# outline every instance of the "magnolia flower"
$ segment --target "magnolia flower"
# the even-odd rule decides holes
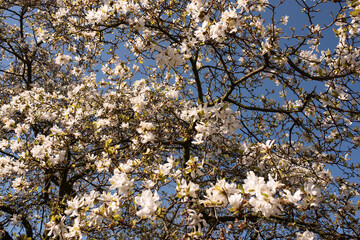
[[[272,196],[276,193],[276,189],[284,185],[276,181],[269,175],[269,180],[266,184],[263,177],[257,177],[253,171],[247,173],[247,179],[245,179],[243,186],[244,192],[257,196],[253,197],[249,200],[250,205],[254,208],[254,211],[261,211],[264,216],[267,217],[272,216],[270,215],[280,214],[281,206],[278,199]]]
[[[183,60],[182,55],[177,52],[176,49],[172,48],[173,47],[169,47],[164,50],[160,50],[159,53],[156,57],[156,62],[159,67],[167,65],[167,66],[171,67],[175,67],[180,65],[184,63],[184,58]]]
[[[24,179],[20,177],[17,177],[16,179],[12,181],[12,188],[15,189],[15,192],[18,192],[25,189],[25,188],[29,186],[29,183]]]
[[[179,91],[176,90],[176,89],[170,88],[172,89],[168,89],[165,93],[166,97],[171,98],[177,98],[179,95]]]
[[[245,8],[247,11],[247,7],[248,3],[250,0],[239,0],[237,1],[238,7],[239,8]]]
[[[313,181],[309,181],[311,182],[305,183],[304,187],[304,191],[306,195],[307,194],[309,198],[304,198],[301,203],[304,207],[307,203],[307,201],[311,201],[310,206],[317,207],[319,203],[320,200],[321,190],[318,186],[315,185]]]
[[[245,192],[245,193],[249,193],[253,195],[257,194],[257,195],[261,195],[261,189],[265,184],[264,178],[262,177],[258,178],[253,171],[251,171],[247,173],[247,179],[244,180],[243,188]],[[260,194],[257,193],[259,193],[260,190]]]
[[[269,150],[271,150],[275,140],[267,140],[265,144],[263,143],[260,144],[260,147],[263,148],[263,152],[269,152]]]
[[[143,182],[143,186],[148,189],[150,189],[155,186],[155,182],[151,180],[147,180]]]
[[[285,185],[279,182],[274,180],[271,175],[268,175],[269,180],[266,184],[268,188],[269,190],[270,188],[271,193],[274,194],[276,193],[276,189],[281,187]]]
[[[143,94],[141,94],[135,97],[131,98],[130,97],[130,101],[133,105],[133,110],[140,113],[145,107],[146,106],[148,102],[145,99],[145,95]]]
[[[7,119],[3,120],[4,125],[3,128],[7,130],[9,130],[13,129],[16,123],[15,122],[13,119]]]
[[[296,239],[297,240],[314,240],[316,237],[315,233],[311,232],[307,230],[302,234],[298,233],[296,234],[298,235]]]
[[[66,219],[65,215],[64,217],[63,215],[60,220],[57,224],[53,221],[51,221],[46,224],[46,228],[48,231],[47,237],[48,236],[59,237],[60,239],[61,240],[63,239],[63,234],[66,233],[66,227],[64,223]]]
[[[66,235],[66,239],[74,239],[75,236],[78,239],[82,239],[82,235],[80,221],[80,217],[78,217],[74,219],[73,226],[69,226],[68,229],[68,233]]]
[[[132,171],[133,171],[134,168],[133,167],[134,161],[133,160],[129,160],[125,163],[121,163],[120,162],[119,167],[123,172],[128,173]]]
[[[281,214],[280,208],[281,208],[280,204],[278,200],[272,197],[265,199],[263,199],[255,198],[254,197],[250,199],[249,202],[255,212],[259,212],[260,211],[265,217],[269,217],[272,215]]]
[[[282,190],[286,193],[286,195],[284,194],[282,195],[286,197],[287,201],[296,205],[299,205],[298,202],[301,201],[302,197],[301,196],[302,193],[301,190],[297,190],[294,194],[293,196],[290,191],[286,189]]]
[[[209,22],[208,21],[204,21],[201,27],[199,26],[197,30],[196,30],[194,34],[196,38],[203,42],[206,40],[206,35],[207,37],[206,30]]]
[[[194,19],[197,21],[199,21],[199,17],[201,12],[204,10],[204,6],[203,5],[202,0],[192,0],[190,4],[188,4],[186,8],[186,12]]]
[[[229,206],[235,209],[238,209],[240,206],[243,200],[243,198],[242,194],[238,193],[237,193],[233,195],[232,194],[229,198],[228,196]]]
[[[142,143],[153,142],[154,142],[156,136],[155,135],[153,132],[145,132],[142,136],[141,134],[142,139],[141,140]]]
[[[83,206],[83,202],[81,198],[80,200],[78,196],[77,195],[74,199],[67,202],[68,206],[68,209],[63,212],[67,215],[70,215],[70,217],[76,216],[80,215],[79,214],[78,210]]]
[[[207,197],[206,195],[207,200],[201,201],[205,204],[212,205],[226,205],[229,203],[228,199],[231,195],[236,194],[238,194],[240,191],[237,187],[235,183],[228,184],[224,179],[220,180],[218,180],[215,186],[211,188],[206,190]]]
[[[122,193],[123,193],[126,195],[128,191],[129,191],[133,188],[133,184],[134,180],[129,180],[126,173],[120,173],[119,169],[115,169],[114,171],[114,175],[110,180],[111,185],[110,189],[118,189],[119,195]]]
[[[167,160],[168,162],[162,165],[159,165],[159,166],[158,170],[155,170],[155,173],[160,174],[162,174],[164,176],[168,175],[171,171],[175,164],[174,160],[171,157],[167,158]]]
[[[29,125],[27,124],[18,124],[15,129],[15,132],[18,138],[19,138],[22,133],[27,133],[29,129]]]
[[[178,195],[176,195],[180,198],[183,198],[184,202],[188,200],[188,197],[196,198],[197,197],[197,193],[196,192],[200,190],[199,185],[192,182],[187,183],[185,179],[182,179],[180,183],[179,181],[177,184],[176,190],[178,191]]]
[[[152,194],[151,190],[144,190],[143,192],[142,190],[141,196],[136,196],[135,199],[135,203],[141,206],[143,208],[142,209],[136,212],[136,215],[140,217],[150,218],[156,211],[158,207],[159,207],[161,203],[159,200],[160,199],[158,193],[157,194],[156,190],[154,194]]]
[[[310,181],[312,182],[305,183],[304,187],[304,191],[312,196],[316,196],[320,195],[321,190],[320,189],[320,188],[315,185],[314,182]]]
[[[71,56],[69,55],[65,55],[62,54],[58,55],[55,59],[55,63],[59,65],[65,65],[69,63],[71,59]]]
[[[223,21],[219,21],[221,22],[217,22],[213,25],[211,25],[210,30],[210,37],[215,40],[219,42],[222,42],[225,37],[225,31],[227,27],[225,22]]]
[[[194,228],[196,227],[198,232],[201,232],[202,225],[203,226],[205,227],[208,226],[207,222],[203,219],[203,215],[201,213],[197,213],[196,211],[192,209],[188,209],[187,211],[188,215],[188,218],[190,222],[189,225],[194,227]]]
[[[281,21],[282,24],[287,25],[289,17],[290,16],[285,15],[287,16],[282,16],[280,21]]]

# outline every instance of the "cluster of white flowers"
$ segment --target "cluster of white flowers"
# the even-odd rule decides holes
[[[0,178],[3,178],[8,175],[14,175],[16,174],[21,175],[25,174],[26,170],[26,168],[25,164],[21,161],[14,161],[11,157],[7,156],[5,157],[0,157],[0,167],[1,165],[0,172]]]
[[[281,214],[281,209],[280,200],[274,196],[276,193],[278,188],[282,187],[284,185],[276,181],[269,175],[269,180],[266,184],[263,177],[257,177],[253,171],[247,173],[247,179],[245,179],[243,187],[244,192],[254,196],[254,197],[250,198],[249,202],[253,207],[255,211],[260,211],[265,217],[269,217],[271,215]]]
[[[240,122],[237,117],[237,113],[232,111],[229,107],[220,104],[214,107],[207,107],[201,106],[193,107],[188,109],[184,109],[181,113],[180,117],[185,120],[190,121],[200,120],[195,128],[197,132],[194,138],[194,143],[199,144],[203,143],[204,139],[215,134],[230,135],[236,132],[240,127]]]
[[[167,47],[167,48],[163,50],[159,50],[159,54],[156,56],[156,60],[157,64],[160,68],[164,66],[168,66],[170,68],[178,66],[183,64],[184,62],[183,58],[182,57],[180,53],[179,55],[179,51],[171,47]]]
[[[135,199],[135,203],[141,206],[142,208],[141,210],[137,211],[136,215],[140,217],[144,217],[148,218],[152,217],[158,208],[161,204],[161,202],[159,200],[160,198],[157,192],[155,190],[154,194],[153,194],[150,189],[142,191],[142,192],[140,196],[136,196]]]
[[[129,179],[126,173],[122,172],[121,172],[117,169],[114,170],[114,175],[109,180],[112,185],[111,185],[110,189],[117,189],[120,196],[120,194],[122,194],[127,195],[128,191],[130,191],[133,187],[134,180],[129,180]]]
[[[143,143],[151,142],[155,140],[155,136],[153,132],[154,128],[154,125],[152,123],[148,122],[142,122],[138,125],[140,126],[137,130],[141,135],[142,140],[140,141]]]
[[[133,107],[134,111],[139,112],[140,112],[145,109],[146,106],[148,102],[145,99],[145,95],[143,94],[139,94],[139,95],[130,99],[130,100],[133,105]]]
[[[66,65],[71,61],[71,57],[72,56],[68,55],[61,54],[57,56],[55,60],[55,63],[61,65]]]
[[[199,213],[192,209],[188,209],[187,212],[189,221],[189,225],[194,229],[194,231],[190,236],[197,238],[201,236],[202,234],[202,230],[203,228],[208,226],[207,222],[203,219],[203,215],[200,213]]]
[[[225,206],[229,203],[229,199],[232,195],[236,195],[236,196],[240,195],[240,191],[237,187],[235,183],[228,184],[224,179],[221,180],[218,180],[215,186],[206,190],[206,197],[205,195],[206,200],[201,201],[206,205],[213,206]],[[235,206],[235,203],[230,204]]]
[[[159,165],[157,170],[154,171],[155,173],[160,175],[161,176],[166,176],[170,174],[171,170],[175,167],[175,163],[173,158],[172,157],[168,157],[167,159],[167,163]]]
[[[176,189],[178,193],[177,194],[178,197],[183,199],[183,201],[187,201],[189,197],[192,198],[196,198],[197,196],[197,191],[201,190],[200,189],[199,185],[194,183],[190,181],[189,183],[184,179],[181,180],[181,181],[177,183],[177,185]]]
[[[201,20],[199,19],[201,12],[205,9],[204,4],[202,0],[192,0],[191,3],[188,4],[186,8],[187,13],[193,17],[196,21],[197,21]]]

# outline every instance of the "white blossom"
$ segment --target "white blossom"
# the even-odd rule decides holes
[[[57,56],[55,60],[55,63],[59,65],[66,65],[70,62],[71,58],[71,57],[72,56],[68,55],[61,54]]]
[[[141,196],[136,196],[135,198],[135,202],[136,204],[141,206],[143,208],[142,209],[136,212],[136,215],[140,217],[150,218],[151,217],[154,215],[157,209],[161,204],[162,203],[158,200],[160,199],[158,194],[155,190],[154,194],[150,191],[152,190],[144,190],[143,192],[142,190]]]
[[[133,184],[134,180],[129,180],[129,179],[126,173],[121,173],[117,168],[116,170],[115,168],[113,177],[109,179],[111,185],[110,189],[117,189],[120,195],[122,193],[126,195],[127,195],[128,191],[129,191],[133,188]]]
[[[312,232],[307,230],[301,234],[299,233],[296,234],[298,235],[296,239],[299,240],[314,240],[316,239],[316,235]]]
[[[176,189],[178,193],[178,197],[183,198],[184,201],[187,201],[189,197],[194,198],[198,197],[197,196],[197,191],[201,190],[200,189],[199,185],[192,182],[187,183],[185,179],[182,179],[181,181],[177,183],[177,185]]]

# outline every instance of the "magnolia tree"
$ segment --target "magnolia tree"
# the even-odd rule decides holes
[[[0,0],[0,49],[1,53],[0,104],[0,239],[297,239],[356,239],[360,235],[359,196],[360,168],[352,158],[360,143],[360,64],[359,59],[360,1],[260,0],[106,0]]]

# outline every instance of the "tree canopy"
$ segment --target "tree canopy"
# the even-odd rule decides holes
[[[359,196],[360,168],[356,153],[360,145],[360,58],[360,1],[294,0],[85,0],[0,0],[0,239],[277,239],[357,239],[360,234]]]

